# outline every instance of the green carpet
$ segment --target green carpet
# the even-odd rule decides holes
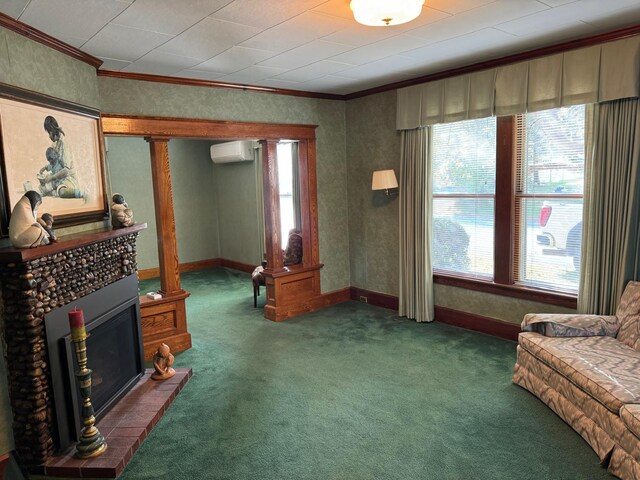
[[[510,382],[516,352],[514,343],[436,323],[420,324],[396,317],[393,312],[353,301],[278,324],[263,319],[260,308],[254,310],[249,275],[221,269],[183,274],[183,287],[192,293],[187,303],[189,329],[193,337],[193,349],[176,356],[176,367],[192,367],[195,374],[125,469],[121,479],[547,479],[588,479],[611,478],[599,465],[597,456],[575,432],[535,397]],[[159,287],[151,280],[140,285],[143,293]],[[264,304],[264,289],[258,306]]]

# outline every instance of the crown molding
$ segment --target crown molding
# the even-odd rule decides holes
[[[32,40],[58,51],[64,54],[88,64],[97,69],[102,65],[103,61],[100,59],[84,52],[79,49],[68,44],[5,14],[0,13],[0,26],[4,27]]]
[[[331,100],[345,100],[344,95],[275,88],[262,86],[248,85],[226,82],[214,81],[197,79],[149,74],[106,70],[98,70],[98,76],[152,82],[192,86],[215,88],[223,88],[248,92],[264,93]]]
[[[489,60],[426,75],[415,78],[388,84],[344,95],[344,100],[350,100],[388,91],[446,78],[466,74],[532,59],[555,54],[579,48],[591,46],[634,36],[640,34],[640,25],[633,26],[594,35],[534,49]]]

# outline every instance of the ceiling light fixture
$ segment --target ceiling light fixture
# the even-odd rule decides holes
[[[362,24],[370,26],[387,26],[396,25],[408,22],[418,17],[421,12],[424,0],[351,0],[350,7],[353,12],[355,20]]]

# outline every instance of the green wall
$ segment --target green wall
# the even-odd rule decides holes
[[[220,252],[220,258],[237,261],[251,265],[259,265],[261,261],[257,203],[256,174],[257,163],[253,161],[214,165],[214,175],[215,195],[217,199],[218,210]]]
[[[397,196],[389,199],[379,192],[371,192],[371,174],[372,170],[394,168],[399,173],[400,138],[395,128],[396,106],[396,92],[392,91],[347,101],[347,140],[351,285],[361,288],[398,296],[399,260],[399,240],[398,235],[399,216]],[[575,312],[571,310],[546,304],[443,285],[435,285],[435,304],[441,306],[514,323],[520,323],[525,313],[540,312]]]
[[[169,145],[169,153],[172,182],[179,262],[184,263],[219,257],[217,205],[213,184],[213,165],[209,158],[209,143],[204,141],[188,140],[170,140]],[[149,144],[141,137],[109,137],[106,142],[110,193],[118,192],[124,195],[130,208],[134,210],[134,218],[137,223],[148,223],[148,228],[140,234],[137,244],[138,264],[139,270],[158,267],[158,255],[155,213],[151,175]]]
[[[345,102],[247,92],[192,86],[179,86],[149,82],[99,77],[98,81],[102,112],[113,113],[198,118],[224,120],[279,123],[312,124],[319,125],[316,130],[317,146],[318,219],[319,223],[320,259],[324,264],[321,275],[323,293],[350,286],[348,209],[347,204],[347,177],[345,113]]]

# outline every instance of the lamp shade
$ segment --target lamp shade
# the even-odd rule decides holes
[[[351,0],[350,7],[354,15],[355,20],[362,24],[370,26],[387,26],[396,25],[408,22],[418,17],[421,12],[424,0]]]
[[[394,188],[398,188],[398,183],[393,168],[388,170],[384,170],[374,171],[372,179],[372,190],[385,190]]]

